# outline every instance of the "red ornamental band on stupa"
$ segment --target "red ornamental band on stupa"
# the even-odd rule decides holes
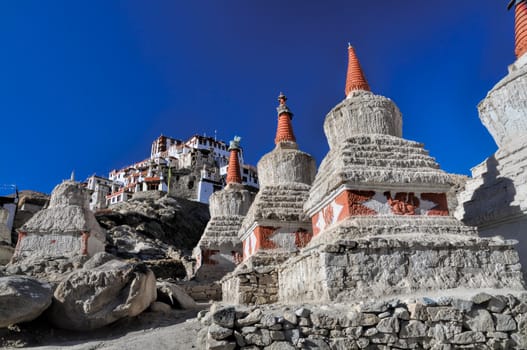
[[[362,69],[359,61],[356,55],[354,48],[348,43],[348,66],[346,78],[345,93],[347,97],[350,92],[360,90],[370,91],[369,85],[367,82]]]
[[[287,97],[281,92],[278,98],[279,104],[277,108],[278,116],[278,123],[276,135],[275,140],[275,144],[279,144],[281,142],[296,142],[291,123],[292,118],[293,114],[286,105]]]

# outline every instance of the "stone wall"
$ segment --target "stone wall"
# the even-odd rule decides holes
[[[307,249],[295,257],[289,260],[288,264],[279,268],[279,301],[293,304],[299,300],[310,302],[318,302],[360,300],[368,298],[427,291],[434,291],[459,288],[510,288],[516,290],[523,290],[523,282],[518,255],[509,241],[494,239],[480,239],[476,237],[461,239],[453,235],[448,237],[422,235],[411,239],[392,238],[387,236],[345,241],[335,244],[329,244],[313,250]]]
[[[240,271],[237,270],[233,273],[226,276],[222,281],[222,300],[227,303],[240,304],[268,304],[278,302],[278,275],[276,270],[272,267],[263,267]]]
[[[217,301],[222,300],[222,286],[218,283],[212,283],[208,282],[206,283],[202,283],[192,281],[179,284],[178,285],[193,299],[198,302],[208,302],[212,300]]]
[[[231,306],[221,307],[214,305],[209,313],[202,313],[198,316],[205,327],[198,337],[198,349],[263,349],[267,350],[320,349],[348,350],[357,349],[430,349],[440,350],[461,349],[525,349],[527,345],[527,294],[515,295],[493,295],[485,293],[480,293],[469,297],[460,298],[452,297],[442,297],[435,299],[425,297],[406,301],[396,299],[386,302],[371,302],[354,305],[299,306],[295,307],[277,306],[263,306],[253,307]]]

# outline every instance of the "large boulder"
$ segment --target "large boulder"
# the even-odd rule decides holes
[[[136,316],[145,310],[156,298],[156,282],[154,274],[145,265],[116,260],[112,260],[94,268],[75,271],[59,284],[54,294],[54,302],[49,311],[49,317],[53,324],[60,328],[75,330],[89,330],[102,327],[122,318]]]
[[[0,277],[0,328],[4,328],[10,325],[33,320],[49,307],[52,301],[53,291],[51,285],[30,277],[24,276],[10,276],[6,277]]]

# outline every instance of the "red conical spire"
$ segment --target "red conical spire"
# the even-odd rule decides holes
[[[279,104],[277,108],[278,114],[278,123],[276,135],[275,140],[275,144],[282,142],[297,142],[293,132],[291,121],[293,114],[289,109],[285,103],[288,98],[281,92],[278,98]]]
[[[523,55],[527,50],[527,3],[524,1],[516,1],[515,12],[515,54],[517,58]]]
[[[241,184],[242,182],[238,154],[240,150],[239,142],[242,138],[235,136],[233,141],[231,141],[229,149],[230,153],[227,175],[226,182],[228,184],[232,183],[236,183]]]
[[[348,43],[348,54],[349,58],[348,65],[345,90],[346,97],[351,91],[362,90],[370,91],[370,88],[366,80],[358,59],[355,52],[354,48]]]

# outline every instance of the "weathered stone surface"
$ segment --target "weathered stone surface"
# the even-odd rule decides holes
[[[516,349],[526,349],[527,347],[527,335],[523,333],[514,333],[510,336],[513,341]]]
[[[516,315],[517,327],[509,306],[500,313],[491,313],[486,309],[488,301],[480,304],[446,295],[431,298],[423,297],[416,298],[422,302],[426,302],[428,306],[418,303],[408,304],[404,301],[387,302],[388,310],[383,312],[360,312],[362,304],[326,304],[318,306],[309,305],[311,323],[303,321],[309,319],[296,315],[298,322],[297,326],[286,320],[286,314],[293,314],[294,307],[277,304],[251,308],[252,312],[248,313],[248,307],[234,307],[237,315],[248,317],[253,313],[262,320],[252,326],[241,327],[237,321],[233,327],[238,344],[244,348],[261,349],[268,341],[270,345],[278,343],[287,348],[285,344],[298,348],[361,349],[486,349],[516,349],[522,343],[527,325],[527,311]],[[419,313],[425,315],[426,320],[402,320],[395,315],[402,314],[410,308],[415,312],[416,305],[420,305]],[[510,295],[506,297],[508,305],[519,305],[520,301],[517,296]],[[390,317],[379,318],[383,313],[391,313]],[[491,295],[492,298],[503,299],[497,295]],[[283,325],[283,329],[271,329]],[[356,326],[362,322],[368,325]]]
[[[294,350],[296,349],[294,346],[287,342],[281,341],[276,341],[278,342],[274,342],[270,345],[264,348],[266,350]]]
[[[143,265],[112,260],[96,268],[89,270],[79,270],[75,271],[59,284],[54,293],[54,301],[49,313],[51,322],[61,328],[75,330],[89,330],[104,326],[121,318],[136,316],[148,307],[156,298],[155,275]]]
[[[481,332],[470,331],[466,331],[455,335],[450,339],[450,343],[455,344],[470,344],[481,343],[485,342],[486,339],[483,333]]]
[[[298,323],[298,318],[294,312],[292,311],[285,311],[283,315],[284,320],[292,324],[293,325],[297,325]]]
[[[261,321],[262,313],[261,309],[255,309],[245,317],[240,319],[236,319],[236,325],[239,327],[244,327],[253,325]]]
[[[88,260],[84,263],[83,268],[86,269],[92,269],[100,266],[104,264],[109,261],[117,259],[117,257],[113,255],[106,252],[97,252]]]
[[[332,339],[330,343],[330,348],[333,350],[359,350],[358,346],[355,341],[347,338],[338,338],[336,339]]]
[[[522,65],[513,70],[490,90],[486,97],[478,106],[479,115],[481,120],[500,148],[504,147],[509,144],[522,140],[522,136],[527,132],[527,123],[524,117],[524,113],[527,109],[525,88],[527,84],[526,66]]]
[[[40,281],[30,277],[22,276],[10,276],[6,277],[0,277],[0,329],[18,323],[30,321],[36,318],[45,310],[50,306],[52,299],[53,291],[51,285]]]
[[[316,165],[314,160],[310,155],[295,148],[284,148],[278,145],[274,150],[264,155],[259,161],[257,165],[259,178],[259,183],[261,188],[268,186],[275,186],[280,184],[293,183],[311,185],[314,179],[316,171]]]
[[[470,311],[472,308],[474,303],[471,301],[457,298],[453,298],[451,302],[452,306],[457,309],[464,312]]]
[[[397,318],[395,317],[388,317],[380,320],[376,327],[376,328],[379,332],[386,333],[398,333],[399,331],[399,322]]]
[[[375,335],[379,333],[379,331],[375,328],[369,328],[365,330],[363,334],[364,336],[370,338]]]
[[[425,324],[425,323],[422,322],[417,320],[409,320],[411,321],[404,322],[402,323],[401,330],[400,334],[401,338],[417,338],[426,336],[427,332],[427,328]]]
[[[55,187],[51,195],[49,206],[45,209],[39,211],[21,227],[21,231],[28,234],[18,242],[13,259],[17,261],[22,260],[26,257],[49,256],[79,255],[85,253],[91,255],[104,250],[106,239],[105,235],[89,208],[89,202],[87,190],[79,183],[72,181],[65,181]],[[82,233],[87,233],[84,242],[82,238]]]
[[[312,350],[316,349],[325,350],[330,350],[330,346],[323,340],[318,338],[306,338],[301,340],[300,344],[301,344],[302,349],[308,349]]]
[[[492,296],[486,293],[479,293],[474,296],[473,296],[471,300],[476,304],[481,304],[490,300],[491,298],[492,300]]]
[[[212,314],[212,318],[213,322],[220,326],[227,328],[231,328],[234,326],[235,314],[235,308],[233,307],[225,307],[219,309]]]
[[[300,331],[297,329],[292,329],[284,331],[285,339],[295,345],[297,344],[300,338]]]
[[[524,267],[527,263],[526,251],[527,247],[527,241],[521,233],[527,222],[527,181],[523,170],[527,164],[527,143],[523,136],[527,127],[524,116],[527,107],[523,99],[527,77],[527,67],[524,60],[517,60],[509,70],[509,74],[496,84],[478,106],[480,119],[494,139],[499,148],[494,154],[486,159],[480,164],[472,168],[472,178],[467,181],[465,190],[458,195],[459,205],[454,215],[470,225],[478,226],[483,236],[501,235],[509,239],[515,239],[520,240],[517,248],[520,253],[520,261]],[[494,261],[501,264],[504,259],[518,260],[518,256],[509,255],[508,257],[499,257]]]
[[[503,314],[495,314],[493,315],[496,321],[496,331],[500,332],[513,331],[518,328],[514,319],[511,315]]]
[[[159,295],[162,295],[169,299],[171,304],[175,307],[186,309],[193,309],[197,307],[196,302],[179,286],[173,283],[165,281],[156,281],[156,287]]]
[[[437,323],[432,327],[428,330],[428,336],[432,337],[438,341],[443,343],[452,338],[453,336],[462,332],[461,324],[450,322],[445,323]]]
[[[422,304],[418,303],[413,303],[407,305],[409,313],[410,313],[410,318],[415,320],[419,320],[423,321],[428,320],[428,315],[426,307]]]
[[[169,196],[157,191],[136,192],[130,200],[113,205],[110,210],[98,211],[95,216],[101,226],[107,230],[107,251],[121,258],[137,258],[143,260],[163,259],[175,257],[172,253],[178,249],[191,249],[196,246],[210,218],[207,204]],[[183,268],[183,275],[173,276],[163,276],[155,271],[157,277],[168,278],[178,277],[183,278],[187,276]]]
[[[311,312],[310,318],[312,322],[315,327],[323,328],[334,329],[338,323],[339,315],[333,312],[327,311],[319,311],[317,312]],[[366,318],[367,318],[365,322],[368,323],[374,322],[369,320],[375,318],[375,324],[378,322],[377,316],[373,314],[367,314]]]
[[[209,332],[207,337],[205,349],[208,350],[235,350],[237,345],[236,342],[225,340],[217,340],[213,338],[212,337],[210,333]]]
[[[247,334],[245,338],[247,344],[253,344],[259,346],[266,346],[270,345],[272,341],[269,330],[265,329],[260,329],[255,332]]]
[[[232,335],[234,331],[230,328],[225,328],[220,326],[216,324],[212,324],[209,328],[209,333],[212,338],[216,340],[222,340]]]
[[[431,321],[459,321],[462,319],[462,315],[460,311],[452,307],[428,307],[427,310],[429,317],[428,319]]]
[[[264,314],[261,319],[260,322],[262,326],[267,328],[276,325],[278,321],[276,316],[269,314]]]
[[[299,300],[306,302],[348,301],[382,297],[387,295],[444,290],[459,288],[505,288],[523,290],[522,274],[511,265],[502,265],[491,263],[489,258],[493,251],[506,251],[514,249],[510,242],[501,241],[497,239],[483,239],[472,236],[476,231],[467,227],[462,227],[452,218],[401,218],[391,219],[376,217],[358,217],[351,220],[346,220],[330,228],[313,239],[310,244],[323,243],[326,239],[341,243],[341,251],[337,252],[320,251],[316,248],[303,251],[279,268],[279,301],[286,303],[292,303]],[[435,267],[424,267],[420,264],[413,263],[415,256],[432,249],[441,257],[439,265]],[[447,234],[441,233],[439,221],[450,222],[448,230],[455,230],[456,234]],[[421,229],[431,231],[430,227],[438,228],[438,233],[430,236],[419,233]],[[333,264],[337,259],[347,261],[347,264]],[[353,236],[353,245],[347,245]],[[367,275],[360,271],[371,271]],[[396,231],[404,228],[405,233]],[[423,227],[415,228],[422,223]],[[426,220],[430,226],[426,227]]]
[[[410,319],[410,315],[407,309],[400,307],[399,307],[394,310],[394,317],[396,317],[402,320],[408,320]]]
[[[487,307],[488,310],[495,313],[499,313],[503,311],[503,310],[507,305],[507,298],[503,296],[493,296],[489,301]]]
[[[465,322],[469,329],[473,331],[491,332],[495,331],[495,326],[491,314],[487,310],[481,309],[476,309],[469,312],[465,318]]]
[[[275,330],[271,330],[270,332],[270,336],[273,341],[281,340],[285,340],[285,335],[283,331]]]
[[[362,326],[373,326],[379,323],[380,320],[379,319],[377,315],[368,313],[363,313],[360,318],[359,325]]]
[[[170,313],[172,310],[171,306],[165,303],[156,301],[150,305],[150,311],[154,312],[165,313]]]
[[[295,311],[295,313],[298,317],[302,317],[305,318],[309,317],[309,316],[311,312],[309,309],[302,307]]]

